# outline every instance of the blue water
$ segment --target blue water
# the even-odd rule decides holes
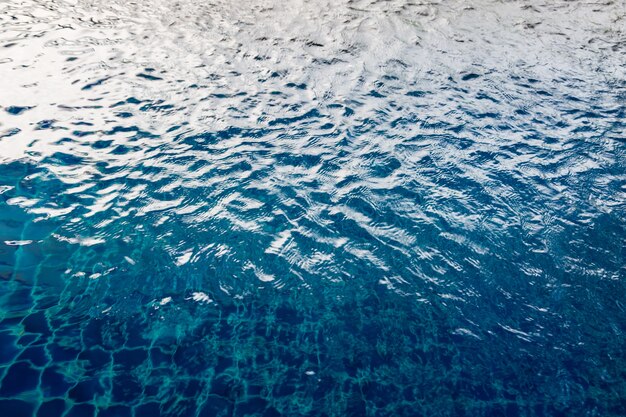
[[[626,416],[626,63],[626,9],[623,2],[451,0],[441,3],[349,0],[278,1],[20,0],[0,3],[0,417],[435,416]]]

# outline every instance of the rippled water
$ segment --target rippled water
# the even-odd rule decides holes
[[[626,416],[626,222],[626,4],[622,1],[469,1],[423,2],[340,0],[288,1],[11,0],[0,3],[0,409],[4,416],[405,416]]]

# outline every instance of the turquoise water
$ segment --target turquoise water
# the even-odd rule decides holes
[[[626,416],[626,262],[626,118],[625,11],[622,2],[452,1],[441,3],[386,1],[177,1],[24,0],[0,3],[0,417],[381,416]]]

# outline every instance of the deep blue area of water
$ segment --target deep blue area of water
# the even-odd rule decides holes
[[[625,11],[622,2],[453,0],[445,2],[360,1],[181,1],[19,0],[0,4],[0,417],[439,416],[626,416],[626,119]]]

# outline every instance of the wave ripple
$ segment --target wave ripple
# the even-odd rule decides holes
[[[454,0],[445,2],[256,0],[242,3],[227,1],[22,0],[0,4],[0,408],[16,416],[65,415],[207,416],[576,415],[624,415],[626,311],[621,296],[626,289],[626,122],[625,12],[622,2]]]

